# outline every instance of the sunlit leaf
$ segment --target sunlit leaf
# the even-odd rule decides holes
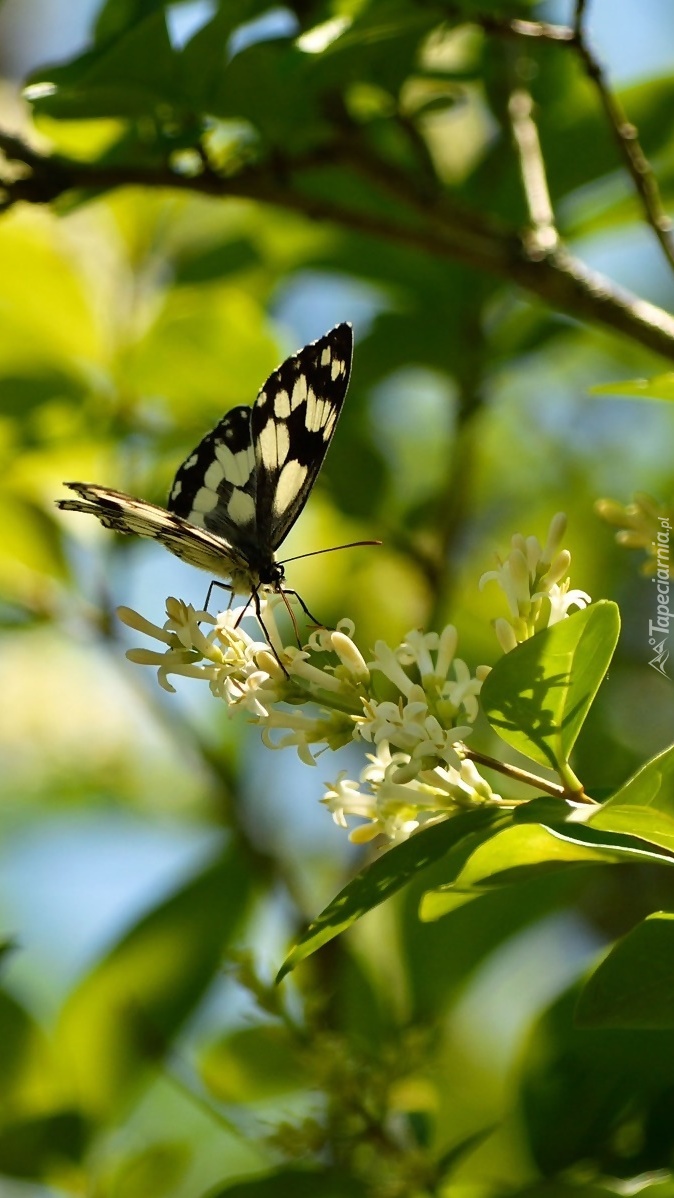
[[[620,397],[670,401],[674,400],[674,372],[669,372],[649,378],[639,378],[608,383],[596,384],[589,388],[590,395],[608,395]]]
[[[674,853],[674,746],[670,746],[644,765],[615,793],[592,814],[588,822],[592,827],[639,836]]]
[[[619,618],[616,604],[599,602],[573,614],[527,640],[499,660],[484,682],[480,697],[482,706],[493,727],[506,742],[541,765],[558,769],[566,763],[586,716],[610,663],[619,634]]]
[[[55,1065],[46,1036],[33,1017],[14,997],[4,991],[0,991],[0,1091],[2,1098],[0,1121],[16,1119],[20,1112],[23,1116],[28,1111],[41,1111],[57,1103],[59,1090]]]
[[[404,895],[402,932],[405,960],[408,966],[415,1013],[419,1019],[432,1019],[438,1010],[443,1010],[486,960],[508,940],[575,898],[582,880],[584,867],[578,866],[573,870],[564,868],[542,872],[515,885],[486,889],[472,901],[455,908],[439,920],[420,922],[419,911],[423,890],[430,891],[432,887],[425,878],[413,883]],[[443,882],[441,866],[431,871],[433,885]]]
[[[420,913],[423,920],[435,920],[495,887],[523,882],[535,877],[539,874],[573,865],[613,861],[618,858],[611,849],[564,840],[546,828],[533,824],[513,826],[498,832],[484,844],[478,846],[455,879],[423,896]]]
[[[261,305],[237,287],[183,287],[170,291],[156,319],[130,351],[125,365],[127,377],[141,393],[161,395],[173,411],[182,415],[188,428],[206,419],[216,422],[233,403],[252,403],[266,376],[282,356],[270,333],[267,318]],[[200,416],[200,407],[207,413]]]
[[[311,924],[287,957],[278,975],[279,981],[299,963],[337,935],[344,931],[365,914],[395,893],[413,877],[448,854],[466,838],[489,834],[490,828],[504,817],[492,810],[481,808],[474,811],[460,814],[427,829],[423,829],[402,844],[395,846],[356,876]]]

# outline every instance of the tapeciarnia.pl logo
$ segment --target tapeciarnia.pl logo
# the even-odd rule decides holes
[[[647,664],[667,678],[665,666],[670,655],[667,646],[670,631],[670,622],[674,617],[674,612],[670,611],[670,592],[672,581],[670,571],[670,542],[671,526],[668,517],[658,517],[660,528],[654,539],[657,568],[652,580],[656,588],[656,618],[649,620],[649,644],[654,651],[654,655]]]

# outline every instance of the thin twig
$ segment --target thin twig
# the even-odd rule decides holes
[[[588,796],[583,791],[570,793],[566,788],[559,784],[544,779],[537,775],[506,762],[500,761],[480,752],[465,748],[462,753],[463,757],[469,759],[478,764],[534,787],[554,797],[578,803],[596,805],[595,801]]]
[[[469,18],[465,9],[449,3],[444,9],[449,15],[463,22],[470,21],[488,33],[502,37],[515,39],[526,37],[542,42],[549,42],[555,44],[573,42],[575,34],[570,26],[537,21],[500,17],[487,13],[472,13]]]
[[[545,23],[494,17],[489,14],[476,14],[470,19],[487,33],[506,38],[527,38],[559,45],[567,44],[574,48],[598,94],[614,139],[641,203],[647,223],[653,230],[670,265],[674,268],[674,240],[672,236],[673,223],[664,210],[656,177],[639,141],[637,128],[628,119],[619,101],[609,87],[602,67],[588,43],[584,30],[587,0],[576,0],[573,26],[552,25]]]
[[[586,4],[586,0],[576,0],[573,30],[575,39],[580,39],[582,36],[582,29],[584,20]]]
[[[637,128],[628,119],[617,97],[609,87],[602,67],[589,45],[584,30],[585,0],[577,0],[574,30],[574,45],[589,77],[595,86],[621,156],[641,202],[646,220],[653,230],[670,265],[674,270],[674,239],[672,235],[672,221],[664,210],[656,177],[639,141]]]
[[[538,254],[544,256],[557,247],[559,242],[548,186],[546,172],[537,129],[533,116],[533,101],[530,93],[524,87],[518,87],[511,93],[508,109],[514,141],[518,154],[522,180],[530,221],[528,242],[532,255]]]

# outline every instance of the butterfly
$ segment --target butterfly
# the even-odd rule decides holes
[[[284,361],[266,380],[253,405],[232,408],[178,468],[165,508],[103,486],[79,482],[64,483],[80,497],[56,501],[59,509],[96,515],[102,525],[117,532],[155,538],[180,559],[210,572],[216,579],[229,579],[226,589],[251,596],[260,619],[259,590],[297,595],[284,588],[285,566],[274,555],[299,517],[315,482],[332,439],[348,387],[353,349],[352,325],[343,322]]]

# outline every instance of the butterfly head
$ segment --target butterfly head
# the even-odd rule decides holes
[[[271,561],[258,570],[260,585],[271,589],[277,591],[281,589],[285,580],[285,571],[283,565],[275,561]]]

